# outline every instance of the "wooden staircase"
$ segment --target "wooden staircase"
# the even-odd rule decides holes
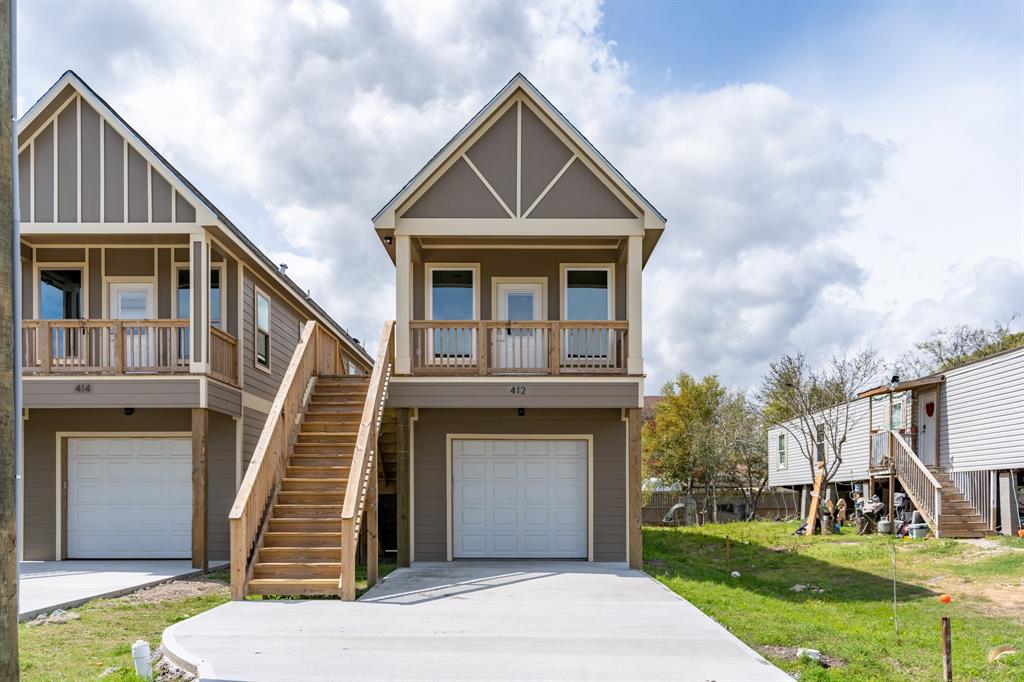
[[[340,375],[347,366],[338,337],[314,321],[305,324],[229,513],[231,548],[231,599],[240,600],[249,595],[336,595],[347,601],[356,599],[357,547],[365,532],[366,583],[371,588],[378,579],[378,496],[380,488],[380,436],[394,356],[394,321],[385,322],[370,376]]]
[[[297,595],[336,595],[341,571],[341,543],[342,509],[352,458],[369,382],[369,377],[322,376],[317,379],[268,518],[266,529],[255,551],[249,588],[250,594]]]
[[[939,515],[938,529],[940,537],[959,538],[980,538],[990,533],[988,525],[965,497],[957,488],[953,481],[941,468],[929,468],[932,475],[941,485],[941,509]]]

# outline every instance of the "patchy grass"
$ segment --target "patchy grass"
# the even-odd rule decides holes
[[[113,673],[103,678],[112,682],[136,682],[131,656],[131,644],[138,639],[146,639],[154,650],[160,643],[163,630],[173,624],[229,601],[228,571],[210,573],[206,578],[176,581],[112,599],[96,600],[73,610],[81,617],[67,623],[30,626],[26,623],[19,626],[20,668],[22,681],[95,680],[104,670],[113,669]],[[395,564],[380,564],[380,575],[385,575],[395,569]],[[357,577],[360,593],[365,591],[365,572],[360,572]]]
[[[941,678],[940,617],[951,617],[955,680],[1024,680],[1024,540],[1006,539],[977,541],[939,540],[897,541],[887,537],[845,534],[807,538],[791,535],[798,524],[761,522],[687,528],[646,528],[644,532],[646,571],[706,612],[786,671],[800,673],[800,680],[896,680]],[[813,647],[829,657],[834,665],[827,669],[791,656],[794,647]],[[899,644],[893,630],[891,549],[896,550]],[[1007,643],[1022,652],[994,664],[987,661],[989,649]],[[945,592],[953,596],[952,604],[941,604],[937,597]],[[798,583],[809,587],[799,593],[791,589]],[[731,571],[740,571],[740,578],[731,578]]]

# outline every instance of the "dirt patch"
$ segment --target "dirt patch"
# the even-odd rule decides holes
[[[1024,551],[1024,549],[1013,547],[988,538],[962,539],[958,541],[967,547],[962,559],[967,562],[975,562],[1001,555]]]
[[[228,594],[228,586],[225,582],[207,577],[196,577],[165,583],[142,589],[118,598],[120,602],[152,604],[170,600],[177,600],[192,597],[217,594]]]
[[[785,660],[790,661],[794,661],[798,660],[798,647],[794,647],[775,645],[765,645],[757,648],[763,655]],[[820,657],[820,662],[824,668],[842,667],[845,666],[845,662],[839,658],[821,652]]]
[[[1024,580],[1013,583],[972,580],[949,576],[940,576],[929,580],[925,583],[930,589],[952,595],[955,604],[958,600],[973,601],[972,607],[986,615],[1008,618],[1024,625]]]

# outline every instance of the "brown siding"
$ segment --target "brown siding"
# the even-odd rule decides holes
[[[145,248],[108,248],[105,252],[105,275],[123,277],[152,277],[154,273],[154,256],[153,249]]]
[[[594,219],[631,218],[637,217],[577,158],[567,169],[530,214],[530,219],[571,219],[590,218]]]
[[[199,407],[199,379],[164,379],[158,378],[132,379],[103,379],[93,380],[81,377],[70,377],[66,379],[49,379],[26,377],[23,382],[23,398],[25,408],[74,408],[97,407],[125,408],[129,407],[142,408]],[[88,393],[77,390],[82,384],[89,387]]]
[[[188,223],[195,222],[196,218],[196,213],[195,209],[186,199],[176,192],[174,193],[175,209],[175,220],[179,223]]]
[[[87,314],[93,318],[99,318],[102,316],[103,304],[102,267],[103,263],[103,253],[101,249],[91,248],[88,253],[89,297]]]
[[[152,222],[171,222],[172,208],[171,210],[172,192],[170,184],[154,169],[150,170],[151,180],[152,204]]]
[[[250,408],[245,408],[243,416],[243,476],[253,454],[265,424],[267,418],[267,414]]]
[[[149,218],[148,212],[149,192],[147,175],[148,165],[146,161],[134,147],[129,144],[127,153],[128,161],[128,222],[147,222]]]
[[[99,114],[86,103],[81,100],[81,127],[82,131],[81,150],[82,173],[81,184],[81,221],[86,222],[100,222],[100,146],[101,120]]]
[[[136,410],[133,415],[127,417],[121,409],[67,409],[63,410],[32,410],[24,424],[25,493],[24,498],[24,559],[29,560],[55,560],[56,504],[56,432],[188,432],[190,428],[190,412],[186,410]]]
[[[279,296],[267,287],[260,286],[260,290],[271,298],[271,370],[269,374],[255,364],[254,342],[254,288],[256,281],[246,270],[243,282],[243,303],[242,316],[243,332],[242,341],[243,345],[244,381],[246,391],[270,401],[274,399],[285,372],[290,362],[299,338],[299,323],[305,319],[299,317],[295,310]]]
[[[616,320],[626,320],[626,278],[625,265],[619,262],[615,250],[506,250],[487,249],[475,250],[431,250],[426,252],[429,256],[429,262],[446,263],[479,263],[481,280],[479,287],[481,319],[492,319],[492,277],[547,277],[547,312],[549,320],[558,320],[560,316],[560,264],[585,263],[615,263],[615,296]],[[426,304],[425,293],[425,263],[415,263],[413,275],[413,302],[415,319],[425,319]]]
[[[216,380],[210,379],[207,385],[207,401],[209,409],[221,412],[231,416],[237,417],[241,417],[241,391],[236,388],[222,384]]]
[[[528,107],[522,106],[522,151],[521,206],[524,214],[573,154]]]
[[[19,192],[19,211],[20,221],[25,222],[32,222],[31,205],[31,191],[32,187],[31,168],[31,150],[27,148],[18,156]]]
[[[77,106],[73,103],[60,113],[57,120],[58,134],[58,218],[58,222],[76,222],[78,218],[78,125]]]
[[[171,257],[171,249],[163,248],[157,250],[157,314],[159,319],[170,319],[172,314],[172,298],[175,294],[176,282],[172,278]]]
[[[54,134],[52,124],[42,129],[34,142],[34,159],[33,188],[35,195],[35,209],[33,217],[34,222],[48,223],[54,221],[53,209],[54,189]]]
[[[414,497],[414,540],[416,561],[444,561],[447,557],[447,493],[446,480],[447,434],[477,434],[482,437],[491,434],[553,435],[558,434],[593,435],[593,519],[594,561],[626,561],[626,428],[619,410],[583,410],[561,409],[528,411],[524,417],[518,417],[515,410],[489,410],[421,409],[414,425],[413,443]]]
[[[103,148],[104,164],[104,222],[124,222],[124,139],[108,125],[104,122],[104,144]]]
[[[460,158],[404,213],[405,217],[414,218],[509,218],[508,214],[489,191],[465,160]]]
[[[34,312],[34,297],[35,287],[33,279],[33,265],[31,260],[23,258],[21,262],[22,294],[22,319],[32,319],[35,317]]]
[[[36,248],[36,262],[69,262],[76,263],[85,261],[85,250],[81,248]]]
[[[517,160],[516,156],[517,142],[517,107],[513,106],[465,153],[477,168],[512,211],[516,211]]]
[[[228,559],[230,546],[228,518],[236,490],[235,483],[236,438],[235,421],[231,417],[211,411],[209,415],[208,456],[208,552],[211,560],[219,561]]]

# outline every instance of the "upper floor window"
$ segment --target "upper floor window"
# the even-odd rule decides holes
[[[609,320],[613,318],[612,301],[612,266],[587,267],[565,267],[563,277],[563,296],[564,308],[562,317],[566,320],[588,321]]]
[[[49,320],[74,319],[82,319],[82,286],[83,274],[81,269],[40,269],[39,274],[39,318]]]
[[[271,337],[271,302],[269,297],[256,287],[254,291],[255,307],[255,332],[254,336],[255,350],[255,366],[269,371],[270,367]]]
[[[816,428],[816,462],[824,462],[825,458],[825,424],[818,424]]]
[[[223,328],[222,303],[222,290],[223,268],[215,265],[210,272],[210,321],[212,325]],[[178,319],[188,319],[190,314],[190,299],[191,281],[190,270],[184,266],[176,270],[176,315]]]
[[[473,268],[451,267],[431,267],[428,271],[429,293],[429,307],[428,314],[431,320],[472,320],[476,318],[476,273]]]
[[[779,434],[777,441],[778,465],[783,469],[786,465],[786,441],[785,434]]]
[[[902,411],[903,406],[902,401],[897,402],[893,402],[891,407],[890,424],[890,429],[897,430],[902,428]]]

